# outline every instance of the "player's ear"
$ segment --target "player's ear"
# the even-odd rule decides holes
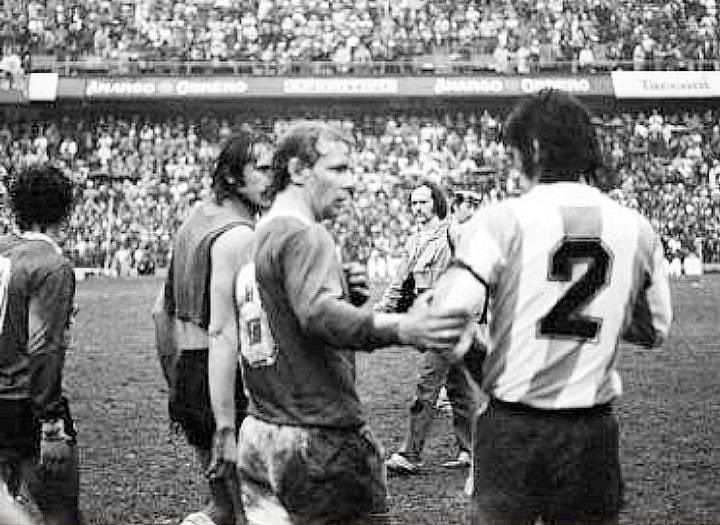
[[[292,157],[288,163],[288,173],[293,184],[301,186],[307,183],[311,174],[311,170],[297,157]]]

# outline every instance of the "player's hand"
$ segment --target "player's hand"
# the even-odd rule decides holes
[[[402,342],[416,347],[420,350],[431,350],[439,352],[447,352],[453,349],[461,339],[471,321],[471,315],[464,309],[454,307],[438,309],[431,305],[432,292],[426,292],[417,298],[412,308],[402,316],[398,329],[399,337]]]
[[[221,427],[216,430],[213,441],[213,446],[211,460],[210,464],[206,472],[207,479],[232,479],[235,473],[237,458],[237,441],[234,429],[227,427]]]
[[[42,425],[40,447],[40,467],[48,477],[57,477],[62,475],[71,461],[72,457],[74,440],[65,432],[64,424],[62,419],[45,422]]]
[[[349,262],[343,264],[343,268],[347,281],[349,289],[351,303],[356,306],[361,306],[367,302],[370,296],[367,268],[365,265],[358,262]]]

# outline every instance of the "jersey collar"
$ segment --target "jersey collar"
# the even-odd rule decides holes
[[[62,250],[55,240],[49,236],[45,234],[37,232],[22,232],[20,236],[25,240],[36,241],[43,241],[49,243],[58,254],[62,254]]]

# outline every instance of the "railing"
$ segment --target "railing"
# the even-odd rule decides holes
[[[720,70],[720,60],[684,61],[670,66],[659,61],[649,61],[638,67],[631,61],[599,61],[581,68],[576,61],[532,62],[519,72],[517,60],[509,62],[506,67],[499,69],[490,55],[481,55],[472,60],[452,60],[446,57],[434,60],[400,59],[396,61],[357,62],[342,64],[327,61],[290,62],[230,61],[140,60],[136,61],[89,58],[85,60],[59,60],[52,56],[33,56],[30,68],[32,72],[56,72],[63,76],[127,76],[152,74],[161,76],[222,74],[265,76],[400,76],[490,74],[500,73],[506,75],[545,74],[595,74],[617,70]]]

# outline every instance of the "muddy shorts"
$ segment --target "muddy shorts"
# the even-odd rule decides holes
[[[387,523],[386,478],[382,449],[367,426],[357,429],[337,429],[275,425],[248,415],[240,429],[238,456],[238,466],[246,515],[250,524],[311,525]]]

